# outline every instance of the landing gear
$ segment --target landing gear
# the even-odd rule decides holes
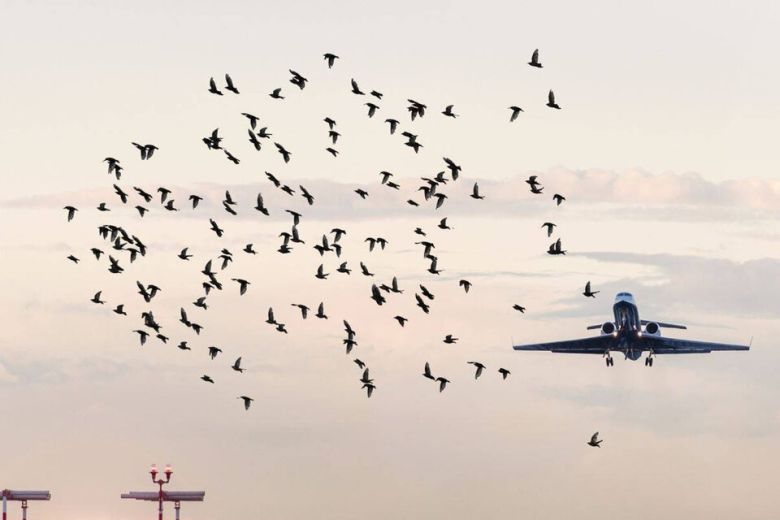
[[[606,366],[609,367],[614,365],[614,361],[612,357],[608,354],[607,355],[605,361],[606,362]]]
[[[645,366],[648,367],[652,367],[653,365],[653,353],[651,352],[645,360]]]

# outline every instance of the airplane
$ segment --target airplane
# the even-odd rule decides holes
[[[713,351],[745,351],[750,349],[750,345],[742,345],[715,343],[661,337],[660,328],[687,329],[684,325],[644,320],[640,319],[637,306],[632,294],[625,292],[619,292],[616,297],[613,307],[614,321],[608,321],[600,325],[587,326],[588,330],[600,329],[601,334],[595,337],[538,344],[513,345],[515,351],[544,351],[575,354],[599,354],[604,356],[608,367],[615,364],[610,352],[623,352],[626,359],[638,360],[644,352],[648,352],[644,365],[652,368],[654,356],[662,354],[692,354],[709,353]]]

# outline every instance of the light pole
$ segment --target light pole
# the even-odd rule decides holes
[[[159,486],[158,499],[158,520],[163,520],[163,504],[164,498],[163,485],[169,483],[172,475],[172,469],[170,465],[166,465],[164,472],[165,476],[164,480],[161,478],[157,479],[158,472],[156,464],[152,464],[150,472],[152,481]]]
[[[173,472],[170,465],[167,464],[163,472],[165,478],[158,478],[159,472],[156,465],[152,465],[150,472],[153,483],[158,486],[158,490],[154,492],[132,491],[127,493],[121,494],[121,499],[130,499],[146,501],[153,501],[158,503],[158,520],[163,520],[163,502],[174,502],[175,514],[176,520],[179,520],[180,510],[180,502],[203,502],[205,495],[205,491],[164,491],[163,486],[169,483]]]
[[[21,501],[22,515],[23,520],[26,520],[27,516],[28,500],[50,500],[51,496],[49,491],[24,491],[4,489],[5,490],[0,490],[0,495],[2,499],[2,520],[7,520],[7,501]]]

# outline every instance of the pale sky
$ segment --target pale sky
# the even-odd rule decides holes
[[[120,501],[122,491],[148,489],[148,465],[174,465],[173,489],[206,489],[204,504],[184,504],[183,518],[373,519],[425,518],[774,518],[779,507],[776,461],[780,458],[780,384],[776,375],[780,276],[780,179],[775,141],[780,128],[778,5],[772,2],[535,3],[499,2],[187,2],[6,2],[0,8],[4,77],[0,106],[1,219],[0,392],[4,409],[2,488],[50,488],[52,502],[31,505],[29,519],[129,520],[154,514],[154,505]],[[608,370],[600,357],[513,352],[510,344],[585,337],[585,326],[609,319],[615,292],[633,291],[643,318],[688,323],[690,329],[669,336],[754,344],[750,352],[658,357],[653,368],[620,359]],[[106,222],[122,224],[145,241],[150,253],[114,277],[88,251],[101,243],[95,227]],[[168,214],[154,201],[145,219],[119,204],[101,159],[110,155],[123,161],[122,188],[168,186],[182,211]],[[462,180],[446,185],[449,200],[441,210],[406,206],[423,177],[444,169],[443,155],[463,165]],[[189,305],[201,292],[199,270],[225,246],[237,259],[222,275],[226,291],[210,295],[206,312]],[[355,272],[349,277],[335,273],[337,259],[325,256],[328,281],[313,278],[320,258],[310,247],[335,226],[347,229],[343,255]],[[246,141],[244,111],[254,113],[294,155],[286,166],[269,142],[259,154]],[[360,388],[360,371],[342,351],[342,318],[359,332],[355,355],[367,363],[378,387],[370,400]],[[137,344],[138,313],[151,307],[172,341]],[[284,208],[302,212],[301,233],[307,243],[286,256],[274,252],[290,222]],[[262,173],[269,170],[293,187],[304,184],[318,200],[312,208],[273,189]],[[429,275],[412,230],[419,225],[429,233],[444,273]],[[395,274],[404,292],[380,308],[369,300],[371,282],[388,283]],[[217,127],[242,164],[234,166],[199,141]],[[381,122],[395,116],[425,144],[417,156]],[[353,76],[364,89],[384,92],[376,118],[366,118],[366,100],[348,93]],[[555,221],[569,254],[559,259],[544,254],[550,241],[539,225]],[[230,73],[242,94],[217,97],[207,93],[208,79]],[[414,307],[413,293],[421,282],[437,294],[429,317]],[[302,320],[293,302],[315,307],[324,300],[330,320]],[[340,157],[329,156],[325,115],[338,121]],[[442,395],[421,373],[425,362],[453,382]],[[181,305],[206,328],[199,337],[176,322]],[[405,109],[407,97],[428,104],[427,116],[411,124]],[[136,279],[164,288],[149,305],[136,294]],[[283,336],[263,322],[271,305],[291,333]],[[161,150],[144,163],[129,142],[155,143]],[[523,179],[537,173],[546,187],[544,198],[531,196]],[[226,215],[219,203],[226,188],[237,198],[239,216]],[[380,170],[395,172],[401,193],[379,186]],[[364,237],[386,236],[388,250],[368,253]],[[261,190],[272,215],[266,219],[250,208]],[[302,92],[288,82],[290,67],[311,80]],[[547,90],[554,89],[563,111],[545,108]],[[594,301],[580,296],[588,279],[601,291]],[[185,202],[191,192],[207,196],[195,213]],[[471,359],[489,366],[483,378],[474,382]],[[605,441],[598,451],[584,444],[597,429]],[[211,216],[227,231],[220,241],[207,227]],[[507,107],[516,103],[526,111],[510,125]],[[377,274],[371,281],[357,273],[361,259]],[[342,57],[330,71],[321,58],[325,51]],[[231,276],[253,282],[241,298]],[[238,375],[228,366],[240,355],[248,371]],[[74,222],[65,222],[65,204],[80,208]],[[539,47],[543,70],[525,64]],[[188,265],[175,257],[183,246],[195,256]],[[256,398],[248,413],[237,398],[242,393]],[[476,179],[486,200],[467,198]],[[209,344],[225,351],[212,362],[205,353]],[[288,98],[277,102],[266,95],[278,86]],[[469,295],[456,285],[462,277],[474,283]],[[410,317],[403,330],[391,319],[396,313]],[[365,202],[351,192],[359,185],[371,193]],[[87,300],[102,289],[105,309]],[[254,243],[258,256],[239,253],[246,242]],[[559,208],[549,198],[557,191],[568,198]],[[455,346],[441,343],[446,333],[461,338]],[[495,371],[501,366],[513,372],[504,383]],[[113,212],[102,214],[93,208],[104,200]],[[197,379],[206,372],[217,381],[213,387]],[[439,115],[450,103],[459,119]],[[445,215],[454,230],[435,229]],[[524,316],[510,309],[514,302],[529,308]],[[109,311],[124,302],[127,318]],[[192,352],[174,348],[186,338]]]

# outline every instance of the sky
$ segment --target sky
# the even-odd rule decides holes
[[[0,389],[5,415],[2,488],[52,490],[51,503],[31,504],[30,518],[131,520],[154,514],[154,505],[119,500],[120,492],[150,489],[148,465],[173,464],[172,489],[207,490],[205,503],[183,505],[184,518],[259,517],[290,519],[505,518],[773,518],[778,508],[776,463],[780,452],[780,385],[776,376],[780,277],[780,179],[775,142],[780,129],[777,4],[770,2],[303,2],[9,2],[0,5],[5,80],[0,98],[3,191],[0,195],[0,314]],[[690,325],[669,336],[752,344],[751,352],[658,357],[653,368],[619,358],[608,370],[600,357],[514,352],[510,345],[587,336],[586,326],[608,321],[615,292],[632,291],[642,317]],[[106,222],[120,224],[144,240],[150,252],[114,276],[88,250],[109,247],[95,231]],[[449,197],[442,208],[408,206],[421,180],[445,169],[444,156],[463,166],[462,177],[444,188]],[[189,304],[201,295],[202,265],[226,246],[237,259],[220,275],[226,290],[209,295],[207,312]],[[254,113],[293,154],[288,165],[267,142],[259,153],[250,148],[241,111]],[[354,271],[350,277],[336,272],[339,261],[310,248],[335,226],[346,229],[343,257]],[[156,200],[142,220],[131,207],[141,201],[131,187],[169,187],[179,212],[165,212]],[[151,307],[171,341],[138,344],[139,313]],[[275,252],[292,221],[285,209],[300,211],[303,244],[287,256]],[[442,275],[427,274],[414,228],[420,226],[434,243]],[[385,94],[376,117],[368,119],[364,99],[349,93],[351,79]],[[317,199],[313,206],[275,190],[264,176],[267,170],[297,190],[303,184]],[[403,292],[380,308],[369,299],[371,283],[388,283],[395,275]],[[120,184],[133,203],[121,206],[102,158],[116,156],[125,168]],[[241,163],[235,166],[200,142],[216,127]],[[424,144],[416,155],[382,121],[394,116]],[[231,74],[242,94],[217,97],[207,92],[209,79]],[[422,282],[436,295],[429,317],[415,307],[413,296]],[[378,390],[367,400],[354,356],[367,363]],[[425,362],[452,382],[443,393],[421,375]],[[295,302],[315,308],[322,300],[330,319],[301,319]],[[337,120],[339,157],[330,157],[325,116]],[[163,288],[150,305],[137,296],[136,279]],[[406,112],[408,97],[428,104],[426,116],[411,123]],[[342,319],[355,328],[359,345],[344,356]],[[181,306],[205,329],[198,337],[177,322]],[[290,332],[283,336],[264,323],[269,305]],[[160,146],[151,161],[141,161],[132,141]],[[532,196],[523,180],[537,174],[545,187],[544,196]],[[569,253],[563,258],[544,254],[558,235]],[[310,79],[302,92],[288,82],[290,68]],[[369,252],[364,238],[387,237],[387,250]],[[238,216],[220,208],[225,189],[236,199]],[[382,170],[393,172],[400,191],[379,185]],[[266,218],[251,209],[260,191],[271,214]],[[467,362],[475,359],[489,367],[477,382]],[[584,445],[595,430],[605,441],[599,450]],[[600,292],[593,300],[580,295],[587,280]],[[198,211],[189,209],[187,195],[206,197]],[[209,217],[226,230],[221,240],[209,230]],[[544,69],[525,65],[537,47]],[[341,56],[330,70],[321,58],[326,51]],[[252,281],[241,297],[232,276]],[[553,88],[561,111],[543,106]],[[376,274],[371,280],[357,273],[361,260]],[[509,123],[509,105],[524,107],[517,121]],[[80,208],[73,222],[66,221],[63,205]],[[547,220],[559,225],[551,239],[540,226]],[[184,246],[195,256],[188,264],[175,257]],[[287,98],[277,102],[266,95],[279,86]],[[224,350],[214,361],[205,352],[211,344]],[[485,200],[468,198],[476,181]],[[457,284],[462,278],[474,284],[467,295]],[[392,319],[397,313],[410,319],[403,329]],[[88,302],[101,289],[106,306]],[[229,368],[242,355],[245,374]],[[359,187],[370,192],[365,202],[351,191]],[[245,412],[238,395],[256,399]],[[561,207],[550,199],[554,192],[567,196]],[[446,333],[460,338],[453,346],[441,342]],[[321,261],[329,279],[313,277]],[[499,366],[512,370],[508,381],[500,380]],[[451,103],[458,119],[439,114]],[[110,313],[121,302],[130,316]],[[452,231],[435,227],[446,215]],[[239,252],[250,241],[258,255]],[[193,351],[174,348],[185,339]]]

